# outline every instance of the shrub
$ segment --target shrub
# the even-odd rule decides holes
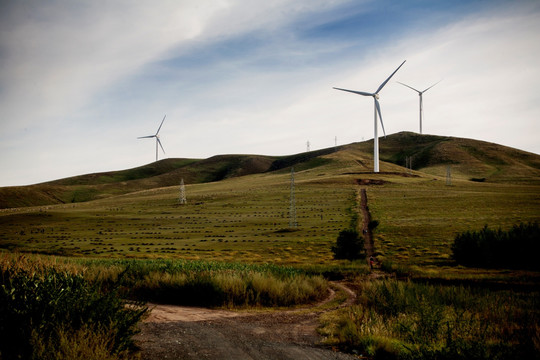
[[[91,355],[98,352],[106,351],[112,356],[126,353],[133,346],[132,337],[137,331],[136,325],[148,309],[140,304],[126,308],[126,303],[113,291],[103,292],[96,284],[92,284],[79,275],[62,272],[52,268],[45,268],[38,271],[29,271],[12,266],[2,268],[0,278],[0,358],[10,359],[15,358],[68,358],[76,356],[70,349],[77,349],[77,356]],[[66,334],[78,335],[70,338]]]
[[[366,256],[364,250],[364,242],[363,238],[359,235],[357,231],[348,229],[346,230],[342,230],[339,234],[336,242],[336,246],[332,246],[332,251],[335,259],[344,259],[353,260],[363,258]]]
[[[508,231],[488,229],[487,224],[482,230],[475,232],[468,231],[457,235],[452,246],[452,255],[455,261],[466,266],[473,266],[493,268],[506,268],[521,269],[540,270],[540,263],[536,257],[540,250],[540,228],[539,223],[532,223],[515,225]]]

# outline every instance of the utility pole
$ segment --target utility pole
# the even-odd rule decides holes
[[[449,164],[446,169],[446,184],[447,186],[451,186],[451,167]]]
[[[182,177],[180,184],[180,189],[179,204],[186,204],[187,202],[185,194],[185,189],[184,180]]]

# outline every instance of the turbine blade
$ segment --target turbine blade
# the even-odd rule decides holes
[[[422,92],[410,86],[405,84],[398,81],[396,82],[411,89],[419,93],[420,93]]]
[[[165,119],[166,115],[165,115],[157,131],[155,135],[159,135],[158,134],[162,126]]]
[[[379,101],[375,98],[374,97],[375,103],[375,104],[379,117],[379,118],[382,128],[384,135],[385,139],[386,137],[386,135],[382,118],[382,116]]]
[[[161,143],[161,142],[157,136],[156,138],[157,142],[161,148],[163,152],[164,154],[165,152],[165,151]]]
[[[157,136],[154,135],[149,135],[151,136],[146,136],[138,137],[138,139],[147,138],[152,138]]]
[[[375,94],[371,93],[364,92],[358,91],[350,90],[339,88],[333,87],[333,89],[349,92],[365,96],[372,96]]]
[[[423,93],[430,89],[436,85],[443,80],[439,80],[438,82],[432,85],[423,91],[421,92]]]
[[[403,61],[401,65],[384,81],[375,92],[375,94],[378,94],[386,84],[393,76],[403,65],[406,61],[407,60]]]

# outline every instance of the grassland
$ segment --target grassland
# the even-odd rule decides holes
[[[0,245],[3,249],[50,254],[85,257],[130,258],[164,258],[292,265],[302,267],[344,266],[349,263],[332,260],[331,248],[340,231],[350,226],[357,210],[357,194],[363,179],[380,185],[367,185],[369,205],[373,218],[380,222],[375,238],[380,260],[431,276],[477,276],[481,272],[456,266],[450,258],[450,246],[456,233],[478,229],[486,225],[505,228],[519,222],[537,221],[540,217],[540,188],[534,180],[529,184],[478,182],[454,179],[451,186],[446,185],[445,179],[419,172],[410,175],[397,165],[384,163],[380,175],[365,171],[371,166],[369,157],[357,149],[345,150],[297,165],[295,191],[298,228],[289,229],[290,169],[227,179],[217,182],[186,185],[187,205],[178,205],[179,186],[165,187],[82,203],[4,210],[0,215]],[[504,271],[485,271],[486,276],[500,276]]]
[[[142,169],[60,181],[30,190],[38,199],[29,199],[29,189],[0,189],[0,200],[10,204],[8,197],[17,196],[15,203],[27,205],[46,204],[0,210],[0,251],[59,255],[69,272],[85,272],[91,282],[111,282],[140,292],[125,295],[152,301],[152,295],[161,294],[159,301],[169,302],[183,288],[211,288],[224,296],[223,305],[287,305],[312,301],[317,298],[299,291],[296,299],[260,301],[261,297],[252,296],[253,284],[260,283],[282,294],[306,288],[308,294],[324,292],[325,282],[314,274],[356,276],[369,272],[365,263],[333,259],[331,248],[341,230],[357,226],[360,189],[366,188],[372,218],[380,223],[375,232],[375,250],[384,270],[422,281],[452,285],[429,290],[411,284],[373,284],[376,288],[395,287],[401,293],[417,289],[425,306],[416,306],[410,313],[384,318],[372,304],[360,303],[355,307],[346,307],[330,327],[340,346],[359,347],[365,341],[393,348],[383,354],[394,354],[416,346],[418,356],[443,349],[444,323],[450,324],[461,310],[441,303],[429,291],[455,293],[471,302],[480,295],[484,305],[492,301],[502,304],[496,311],[502,311],[514,295],[519,301],[511,331],[526,329],[531,336],[538,336],[537,313],[532,311],[530,327],[521,326],[522,313],[535,304],[520,300],[532,294],[540,279],[539,272],[503,269],[481,269],[459,266],[451,259],[451,245],[456,233],[484,228],[508,228],[517,223],[540,221],[540,156],[471,140],[411,135],[404,132],[381,142],[381,172],[374,175],[370,143],[355,144],[334,149],[279,158],[232,156],[216,157],[203,161],[180,161],[173,164],[161,163],[154,169]],[[424,331],[410,324],[428,319],[432,307],[440,316],[437,320],[442,327],[428,333],[435,341],[411,337]],[[295,195],[298,227],[289,229],[290,169],[293,165],[295,169]],[[462,316],[476,324],[483,316],[504,322],[506,318],[479,310]],[[178,204],[179,186],[179,177],[186,179],[187,205]],[[490,296],[467,288],[463,285],[505,290]],[[501,326],[490,339],[479,337],[478,341],[495,341],[504,347],[500,334],[508,330]],[[360,300],[370,289],[362,278],[355,282]],[[403,168],[405,155],[416,159],[413,172]],[[66,189],[73,202],[52,198]],[[453,168],[451,186],[445,182],[446,166]],[[369,321],[373,329],[360,326],[363,318]],[[300,276],[284,276],[280,271],[290,271]],[[119,278],[129,273],[130,282]],[[508,256],[520,256],[509,249]]]
[[[5,209],[0,212],[0,248],[12,251],[83,257],[132,258],[164,258],[291,265],[301,267],[350,267],[346,261],[338,262],[332,259],[331,247],[341,230],[351,227],[357,218],[359,188],[366,188],[372,217],[380,223],[375,234],[375,245],[380,260],[391,267],[398,267],[427,276],[504,276],[504,271],[480,271],[456,266],[450,256],[450,246],[456,233],[488,227],[507,228],[519,222],[539,221],[540,217],[540,167],[537,155],[471,140],[400,133],[381,141],[381,156],[393,162],[382,162],[380,174],[371,173],[372,161],[368,142],[315,152],[282,157],[244,156],[218,156],[203,161],[181,160],[126,171],[83,176],[54,182],[47,186],[80,186],[80,198],[90,197],[86,193],[93,186],[104,184],[121,188],[131,181],[145,181],[138,191],[114,196],[100,194],[98,200],[45,206]],[[187,205],[178,205],[179,185],[146,189],[150,183],[163,184],[187,169],[200,170],[207,182],[211,177],[220,180],[211,182],[186,183]],[[295,166],[297,228],[289,229],[290,166]],[[427,172],[409,171],[399,165],[405,156],[421,156]],[[457,170],[449,187],[443,177],[433,173],[435,168],[445,168],[450,157],[459,163],[450,165]],[[485,176],[485,182],[469,181],[472,176]]]
[[[451,187],[440,184],[445,180],[424,180],[405,186],[390,184],[383,187],[374,187],[368,190],[373,218],[380,220],[380,226],[377,230],[375,245],[383,259],[421,271],[425,274],[436,276],[462,275],[479,276],[483,271],[456,266],[452,260],[450,246],[456,234],[466,231],[481,229],[485,224],[491,227],[509,229],[512,225],[522,222],[537,221],[540,217],[540,187],[533,185],[498,184],[491,183],[455,182]],[[504,271],[485,270],[486,273],[503,275]],[[508,248],[508,256],[520,256]]]
[[[0,217],[0,235],[2,247],[13,250],[75,256],[154,258],[161,257],[245,262],[256,263],[269,262],[277,264],[324,264],[331,259],[330,247],[339,231],[349,225],[351,213],[348,209],[355,206],[355,191],[349,183],[338,186],[323,182],[303,181],[303,173],[297,173],[296,199],[298,228],[289,230],[289,173],[270,176],[256,176],[207,184],[188,185],[186,189],[188,205],[178,205],[179,188],[173,187],[140,192],[135,194],[85,203],[8,211],[4,211]]]

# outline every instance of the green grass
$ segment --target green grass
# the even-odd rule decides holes
[[[327,343],[355,353],[375,359],[538,359],[540,352],[540,338],[538,302],[540,298],[540,292],[494,291],[457,286],[428,285],[392,280],[383,281],[363,281],[357,284],[359,287],[357,304],[327,315],[319,332],[327,336]]]
[[[163,257],[261,263],[311,265],[327,263],[332,257],[330,248],[340,230],[346,227],[350,220],[346,209],[354,205],[354,189],[349,185],[333,186],[323,183],[303,183],[303,176],[300,172],[297,176],[296,198],[298,227],[295,231],[283,232],[289,225],[289,186],[288,175],[261,176],[207,184],[191,185],[186,186],[187,205],[178,205],[179,189],[175,187],[147,191],[125,196],[86,203],[51,207],[47,209],[29,209],[21,211],[5,211],[0,218],[0,246],[12,250],[75,256],[89,256],[151,258]]]
[[[519,222],[537,221],[540,217],[540,187],[537,176],[524,181],[524,176],[535,169],[536,159],[530,154],[482,143],[476,153],[491,159],[495,150],[501,152],[501,161],[489,160],[490,165],[504,166],[505,177],[515,171],[517,182],[472,182],[458,177],[447,187],[443,178],[419,172],[409,175],[403,168],[391,163],[381,163],[381,174],[372,174],[368,142],[342,147],[335,151],[305,153],[276,159],[265,157],[219,156],[195,163],[203,170],[200,176],[218,176],[222,181],[200,184],[186,183],[187,205],[178,205],[179,186],[157,188],[81,203],[3,210],[0,214],[0,248],[15,251],[82,257],[154,259],[161,258],[285,265],[333,274],[347,266],[350,271],[366,271],[360,264],[349,266],[347,261],[334,261],[331,250],[340,231],[357,222],[359,182],[381,184],[367,186],[368,202],[373,218],[381,223],[375,232],[375,248],[385,268],[425,277],[510,279],[515,276],[537,278],[534,274],[496,270],[482,271],[458,267],[451,258],[451,243],[457,233],[489,226],[507,228]],[[395,152],[404,141],[404,152],[433,148],[430,167],[437,158],[440,165],[443,160],[439,146],[466,147],[475,143],[469,140],[437,137],[416,137],[403,132],[384,139],[386,152]],[[295,165],[297,229],[288,230],[289,218],[290,170],[289,165]],[[231,176],[273,166],[279,170],[238,177]],[[475,163],[472,159],[462,155],[463,168]],[[164,172],[163,176],[179,176],[179,173]],[[90,196],[81,189],[80,198]],[[514,163],[508,158],[517,153]]]
[[[540,214],[540,188],[535,185],[524,185],[460,182],[456,181],[453,186],[445,186],[444,181],[424,179],[415,181],[410,181],[408,185],[392,184],[381,187],[374,187],[368,190],[369,203],[373,218],[380,220],[380,226],[376,229],[375,246],[381,254],[381,258],[402,266],[406,266],[432,276],[444,276],[479,275],[478,270],[458,267],[451,258],[451,246],[457,233],[480,229],[485,225],[507,229],[520,222],[538,221]],[[496,276],[502,271],[492,270],[492,274]],[[509,256],[515,255],[509,248]]]

